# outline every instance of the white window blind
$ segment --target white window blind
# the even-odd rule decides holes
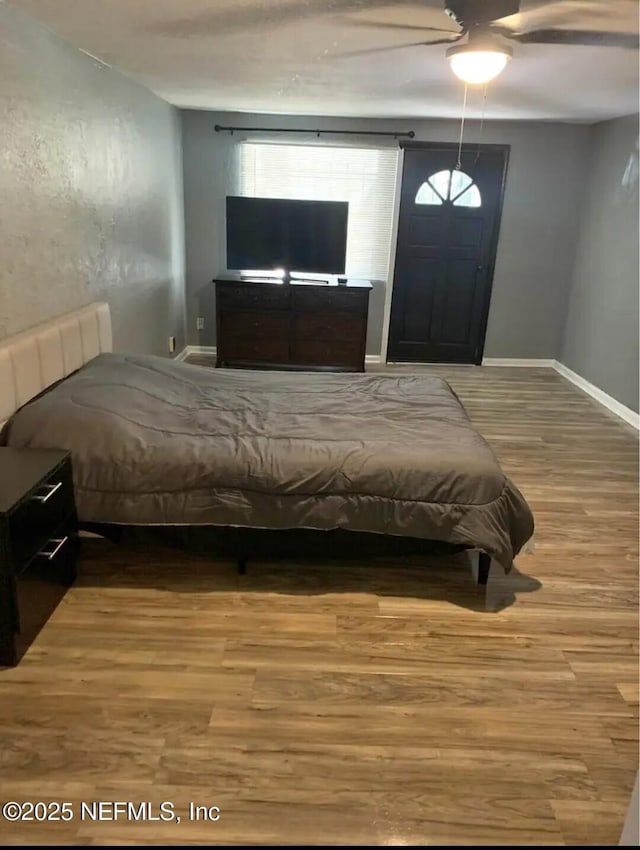
[[[245,196],[310,200],[349,201],[346,275],[352,277],[387,280],[398,157],[398,150],[345,147],[244,142],[240,145],[238,169],[238,193]]]

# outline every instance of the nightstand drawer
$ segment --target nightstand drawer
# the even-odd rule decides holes
[[[22,566],[38,553],[66,519],[74,514],[74,503],[71,465],[68,460],[52,474],[9,515],[9,544],[12,552],[14,564]]]
[[[76,551],[78,543],[77,530],[74,522],[68,521],[59,526],[45,542],[27,565],[23,565],[18,574],[17,579],[24,574],[56,576],[61,578],[69,573],[69,564],[74,564]]]
[[[51,552],[56,551],[52,557],[42,556],[35,557],[21,574],[15,578],[16,617],[14,623],[14,632],[16,636],[16,653],[19,658],[35,638],[53,610],[64,595],[66,590],[74,581],[76,572],[75,565],[77,553],[77,538],[70,527],[62,538],[50,541]]]

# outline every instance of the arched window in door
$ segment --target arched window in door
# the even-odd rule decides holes
[[[418,205],[429,205],[438,206],[449,202],[454,206],[472,208],[479,208],[482,204],[481,194],[471,177],[464,172],[457,170],[442,170],[431,175],[419,188],[414,201]]]

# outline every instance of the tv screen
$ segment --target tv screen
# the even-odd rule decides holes
[[[272,199],[229,196],[227,200],[227,268],[231,270],[268,270],[281,268],[288,272],[299,272],[333,274],[345,274],[348,210],[348,202]]]

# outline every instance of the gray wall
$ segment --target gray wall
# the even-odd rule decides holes
[[[555,358],[559,350],[578,232],[577,199],[581,193],[590,133],[588,126],[535,122],[486,122],[481,140],[512,145],[485,350],[485,357]],[[183,133],[186,233],[188,342],[215,345],[213,304],[209,297],[200,305],[198,294],[215,273],[224,269],[224,196],[233,189],[234,148],[243,136],[214,133],[215,123],[280,127],[335,127],[356,130],[414,129],[418,140],[430,141],[457,141],[460,123],[440,120],[355,120],[183,111]],[[386,282],[378,282],[372,294],[368,354],[380,354]],[[478,121],[468,123],[465,141],[479,141]],[[205,316],[206,330],[198,337],[195,329],[197,315]]]
[[[204,111],[183,110],[182,115],[186,268],[186,306],[187,340],[189,344],[215,345],[215,307],[212,288],[208,286],[214,275],[225,270],[225,196],[234,192],[234,168],[237,137],[215,133],[214,126],[223,116]],[[205,324],[204,331],[197,333],[195,319],[203,316]]]
[[[175,335],[180,349],[184,343],[184,240],[180,113],[124,75],[103,67],[48,32],[19,11],[0,3],[0,338],[97,299],[108,300],[112,309],[115,347],[120,350],[168,354],[168,335]]]
[[[633,410],[638,411],[639,266],[638,261],[638,115],[598,124],[590,128],[591,149],[586,171],[586,189],[582,203],[581,224],[560,359],[568,367]]]

